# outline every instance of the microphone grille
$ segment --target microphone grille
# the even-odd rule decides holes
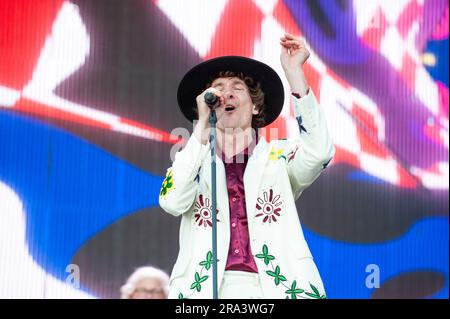
[[[212,104],[216,103],[217,99],[217,96],[214,94],[210,92],[206,92],[204,98],[205,98],[205,102],[208,104]]]

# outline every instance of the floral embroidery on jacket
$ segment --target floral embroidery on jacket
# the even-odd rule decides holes
[[[277,222],[279,217],[282,210],[281,205],[284,203],[280,199],[280,195],[275,196],[272,187],[268,192],[264,191],[262,197],[258,197],[256,205],[257,213],[254,217],[263,217],[263,223],[267,222],[271,223],[272,221]]]
[[[198,224],[198,226],[211,227],[212,227],[212,203],[208,197],[204,198],[203,194],[200,194],[194,206],[194,216],[195,220]],[[219,213],[219,209],[217,209],[217,214]],[[218,218],[217,221],[219,222]]]
[[[275,286],[280,287],[284,287],[285,291],[286,299],[325,299],[327,298],[325,294],[320,293],[318,289],[313,284],[309,283],[310,286],[308,291],[306,287],[303,289],[297,286],[297,280],[290,281],[287,277],[283,275],[281,269],[279,265],[275,264],[277,258],[269,253],[268,246],[264,243],[261,253],[255,255],[256,258],[261,259],[264,263],[265,267],[269,269],[264,272],[268,275],[273,278]]]
[[[169,169],[166,174],[166,176],[163,182],[160,192],[160,196],[165,197],[168,193],[168,192],[174,188],[173,178],[172,169]]]
[[[202,287],[202,283],[208,280],[209,276],[208,274],[213,262],[212,256],[213,258],[212,251],[208,251],[206,255],[206,259],[200,262],[198,265],[201,266],[200,270],[195,272],[194,279],[190,286],[190,293],[186,295],[181,292],[179,292],[178,297],[178,299],[188,299],[195,293],[197,293],[201,292]]]
[[[283,154],[283,148],[276,150],[273,146],[269,154],[269,160],[274,161],[279,160],[277,159],[284,158],[285,160],[285,156]]]

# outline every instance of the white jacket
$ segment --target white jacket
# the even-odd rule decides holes
[[[248,161],[244,175],[245,196],[251,249],[258,269],[261,284],[265,298],[323,298],[325,293],[322,281],[304,237],[295,202],[301,194],[320,174],[333,157],[335,152],[326,124],[324,113],[318,104],[313,92],[310,89],[307,95],[299,99],[292,97],[295,114],[306,131],[300,131],[297,137],[284,140],[274,140],[269,143],[263,138],[260,139]],[[168,213],[175,216],[182,216],[179,239],[180,251],[171,275],[169,298],[212,298],[211,233],[211,195],[210,146],[202,144],[192,135],[184,149],[177,153],[172,166],[168,171],[160,193],[159,204]],[[217,170],[217,237],[218,279],[219,291],[225,268],[230,242],[230,216],[224,163],[216,156]]]

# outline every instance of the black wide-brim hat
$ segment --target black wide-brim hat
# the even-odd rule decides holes
[[[205,61],[195,66],[187,72],[181,81],[178,88],[177,97],[178,103],[184,116],[190,121],[199,119],[194,109],[197,105],[196,101],[196,97],[206,89],[206,84],[212,82],[219,73],[224,71],[241,72],[245,75],[251,77],[261,84],[261,88],[264,93],[264,102],[265,120],[262,126],[266,126],[275,121],[282,110],[284,101],[284,91],[282,81],[276,72],[269,66],[259,61],[241,56],[223,56]]]

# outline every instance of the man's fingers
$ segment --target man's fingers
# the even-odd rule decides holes
[[[291,45],[304,46],[305,46],[304,42],[299,40],[285,40],[287,41],[282,41],[283,44]]]
[[[292,50],[290,51],[294,50],[299,49],[299,47],[293,46],[288,46],[282,45],[282,48],[286,50],[286,51],[288,50]]]
[[[294,39],[297,38],[293,35],[289,33],[285,33],[284,36],[285,37],[288,39]]]
[[[222,95],[221,91],[220,91],[215,88],[211,87],[207,89],[202,93],[205,94],[207,93],[205,92],[209,92],[213,93],[218,96],[221,97]]]
[[[280,40],[284,42],[287,41],[300,41],[300,39],[292,38],[281,37]]]
[[[300,47],[299,45],[293,44],[287,44],[280,42],[280,44],[283,48],[292,50],[299,49]]]

